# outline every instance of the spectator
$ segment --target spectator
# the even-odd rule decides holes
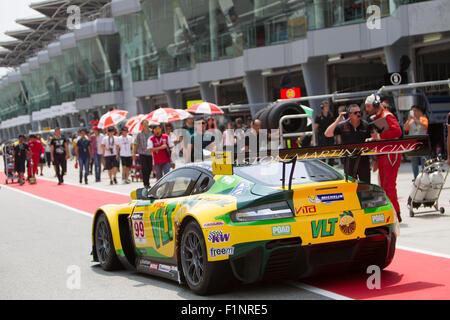
[[[411,109],[408,120],[405,123],[403,129],[409,136],[426,135],[428,130],[428,119],[424,114],[423,110],[420,106],[414,105]],[[415,180],[418,175],[419,171],[419,166],[423,167],[425,163],[425,159],[422,157],[410,157],[411,161],[414,179]]]
[[[43,148],[40,153],[39,165],[40,171],[40,176],[43,176],[43,168],[46,162],[45,155],[45,151],[46,143],[45,141],[40,134],[37,134],[36,137],[37,140],[40,141],[43,147]]]
[[[51,156],[50,147],[51,141],[53,137],[52,135],[48,135],[46,139],[45,148],[45,155],[47,166],[50,168],[52,164],[51,160]]]
[[[119,161],[118,163],[119,156],[117,152],[117,148],[118,140],[114,135],[115,130],[113,126],[108,129],[108,134],[103,138],[102,145],[103,156],[105,163],[105,167],[108,172],[108,176],[110,177],[110,185],[117,184],[117,178],[116,180],[117,171],[119,167]]]
[[[88,184],[89,164],[92,157],[92,150],[91,143],[86,136],[86,130],[81,128],[80,132],[80,136],[76,144],[75,152],[76,158],[77,163],[79,163],[79,180],[80,184],[82,183],[83,173],[84,169],[84,178],[85,184]]]
[[[69,140],[61,136],[61,132],[59,127],[55,127],[55,135],[51,142],[51,158],[52,162],[55,166],[56,173],[58,180],[58,185],[64,184],[64,178],[63,180],[64,175],[67,170],[67,161],[70,157],[69,148]]]
[[[259,157],[260,153],[260,136],[261,122],[258,118],[251,123],[252,129],[248,130],[245,136],[245,152],[249,154],[249,158],[252,159]]]
[[[25,182],[24,183],[25,164],[27,157],[28,153],[30,153],[30,149],[29,147],[25,142],[25,138],[22,134],[21,136],[20,134],[18,144],[14,146],[14,153],[13,151],[14,159],[14,165],[15,170],[18,174],[19,185],[23,185]]]
[[[141,163],[142,168],[142,172],[143,182],[145,188],[150,188],[150,175],[152,171],[153,167],[153,163],[152,154],[148,149],[147,145],[148,141],[152,134],[152,133],[149,127],[149,122],[145,119],[142,123],[143,130],[136,136],[133,153],[132,157],[133,163],[136,163],[136,154],[139,154],[139,158]]]
[[[192,162],[200,160],[203,161],[204,157],[203,150],[209,146],[209,145],[215,141],[215,137],[206,131],[207,124],[205,120],[202,118],[195,122],[195,130],[194,134],[191,138],[190,144],[187,147],[185,158],[186,163]],[[194,143],[197,142],[197,144]]]
[[[370,137],[369,128],[369,123],[362,119],[360,107],[356,104],[351,104],[346,111],[341,112],[335,122],[329,126],[325,132],[325,137],[331,137],[338,136],[341,144],[359,144],[364,142]],[[370,184],[371,180],[370,165],[370,159],[366,155],[360,158],[357,172],[354,178],[358,178],[361,181]],[[356,158],[349,159],[348,167],[344,167],[344,172],[353,177],[353,170],[356,165]],[[346,113],[349,117],[346,121],[345,119]]]
[[[171,165],[171,154],[170,149],[174,146],[167,135],[162,133],[162,128],[158,125],[153,128],[153,135],[148,139],[147,145],[148,151],[152,152],[153,156],[154,168],[156,175],[157,181],[170,171]]]
[[[379,176],[380,186],[384,189],[392,204],[396,212],[399,222],[402,222],[400,208],[397,195],[396,184],[397,176],[401,161],[401,154],[388,154],[378,156],[376,161],[371,162],[373,171],[379,171]],[[371,121],[383,118],[387,121],[388,129],[380,133],[376,130],[372,131],[369,141],[398,139],[402,136],[402,131],[395,116],[384,108],[381,103],[379,95],[373,94],[366,98],[365,105],[366,110],[370,117]]]
[[[122,135],[118,138],[117,151],[121,159],[122,165],[122,180],[124,184],[129,184],[130,182],[129,178],[130,172],[132,165],[132,149],[133,139],[128,133],[128,129],[124,126],[121,131]]]
[[[231,150],[233,149],[236,142],[235,140],[234,131],[234,125],[231,121],[227,123],[227,130],[224,131],[222,135],[223,139],[223,144],[226,148]]]
[[[94,126],[93,129],[93,133],[90,138],[92,153],[94,165],[95,179],[96,183],[101,181],[101,176],[102,156],[103,152],[101,146],[104,136],[99,130],[98,126]]]
[[[325,136],[325,132],[328,127],[334,122],[334,118],[330,111],[330,107],[329,102],[326,100],[320,104],[321,109],[321,113],[315,117],[314,129],[317,139],[317,146],[329,146],[334,145],[335,142],[333,137],[330,138]],[[329,159],[328,162],[330,165],[334,165],[334,159]]]

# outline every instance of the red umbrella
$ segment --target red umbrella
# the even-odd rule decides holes
[[[184,110],[179,109],[167,108],[160,108],[148,114],[148,119],[154,122],[165,123],[167,123],[175,121],[180,121],[192,116]]]
[[[128,111],[120,110],[113,110],[108,112],[101,117],[99,122],[98,127],[102,129],[106,129],[110,127],[112,127],[116,125],[122,121],[125,120],[128,115]]]
[[[188,112],[195,114],[216,115],[221,115],[225,113],[216,105],[208,102],[203,102],[201,103],[195,104],[191,107],[188,110]]]
[[[142,126],[142,121],[144,120],[148,120],[148,115],[142,114],[138,115],[130,118],[127,122],[125,126],[128,128],[129,133],[133,134],[138,134],[143,129]],[[155,125],[159,123],[155,122],[149,120],[149,125]]]

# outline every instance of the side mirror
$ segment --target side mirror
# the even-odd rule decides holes
[[[155,199],[153,195],[149,194],[149,190],[151,189],[144,188],[140,188],[131,192],[131,198],[134,200],[153,200]]]

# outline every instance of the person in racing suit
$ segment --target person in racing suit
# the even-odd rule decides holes
[[[401,154],[379,155],[376,160],[372,162],[372,169],[374,172],[378,170],[379,174],[379,181],[380,185],[386,193],[392,204],[396,212],[399,222],[402,221],[400,212],[400,208],[397,195],[396,183],[398,172],[401,162]],[[388,128],[380,133],[376,129],[371,132],[371,141],[378,140],[391,140],[400,138],[402,135],[402,130],[395,116],[381,105],[381,97],[377,94],[372,94],[366,98],[365,104],[365,108],[370,117],[370,122],[383,118],[387,121]]]
[[[28,179],[35,177],[38,170],[39,163],[40,159],[40,156],[45,150],[41,142],[37,137],[36,135],[30,135],[30,139],[28,143],[28,145],[32,153],[32,165],[30,164],[27,171],[28,173]]]

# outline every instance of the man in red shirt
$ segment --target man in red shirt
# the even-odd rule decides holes
[[[167,135],[162,133],[161,127],[159,125],[153,128],[153,134],[148,140],[147,145],[148,151],[153,152],[153,163],[157,181],[162,178],[162,176],[170,171],[171,165],[171,154],[170,149],[174,146]]]
[[[398,172],[401,162],[401,154],[389,154],[387,155],[380,155],[372,164],[373,172],[378,169],[380,186],[384,189],[396,212],[399,222],[402,221],[400,212],[400,208],[397,195],[396,183]],[[376,130],[372,131],[370,140],[391,140],[400,138],[402,135],[402,130],[395,116],[384,108],[381,103],[381,97],[377,94],[373,94],[368,96],[365,102],[365,108],[370,117],[370,122],[383,118],[386,120],[389,127],[379,134]]]
[[[32,165],[29,165],[28,170],[28,179],[35,176],[37,172],[41,153],[45,152],[45,150],[40,140],[37,139],[36,135],[30,135],[30,141],[29,139],[28,145],[32,153],[31,160],[32,158]]]

